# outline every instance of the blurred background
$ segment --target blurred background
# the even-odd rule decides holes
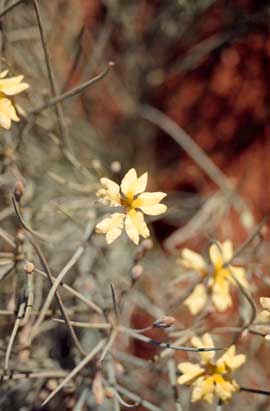
[[[2,226],[10,235],[18,236],[18,224],[10,204],[10,192],[18,178],[25,183],[24,207],[26,217],[34,229],[51,236],[56,241],[44,245],[52,270],[59,272],[81,240],[84,226],[102,216],[105,210],[95,207],[95,193],[101,175],[119,182],[127,170],[134,167],[141,173],[149,171],[149,191],[163,191],[169,194],[166,200],[169,209],[166,215],[150,220],[154,246],[143,262],[145,273],[138,290],[131,298],[126,316],[132,328],[142,328],[161,314],[170,313],[176,317],[180,327],[191,327],[193,320],[185,308],[177,303],[190,281],[169,287],[180,272],[176,259],[180,249],[187,246],[203,254],[207,253],[209,241],[231,239],[236,248],[247,239],[254,228],[270,210],[270,69],[269,2],[261,0],[136,0],[39,0],[39,5],[58,94],[65,93],[102,72],[111,60],[115,64],[104,78],[62,103],[63,116],[62,121],[54,106],[39,112],[27,122],[27,114],[47,101],[51,95],[43,49],[32,1],[21,1],[2,17],[1,11],[17,1],[0,0],[1,57],[2,71],[8,66],[12,74],[23,74],[30,88],[16,99],[22,109],[22,122],[8,131],[1,131],[0,221]],[[128,270],[135,251],[124,236],[108,250],[101,237],[94,239],[66,281],[104,305],[109,305],[110,291],[106,286],[109,277],[121,289],[126,287]],[[261,295],[270,295],[269,258],[269,222],[261,235],[241,256],[239,262],[246,265],[256,306]],[[262,338],[249,335],[239,343],[239,352],[249,353],[249,360],[240,373],[241,385],[269,390],[269,349]],[[129,374],[120,377],[126,385],[135,389],[166,411],[175,409],[163,375],[161,381],[153,371],[133,370],[129,363]],[[40,357],[48,358],[48,365],[72,368],[74,360],[66,332],[61,328],[46,334],[47,347],[39,339],[36,345],[36,360],[22,357],[22,364],[40,365]],[[47,383],[17,387],[11,383],[1,391],[0,409],[6,410],[39,411],[41,400],[49,389]],[[234,307],[221,314],[209,313],[205,319],[205,328],[236,324],[248,315],[249,308],[235,290]],[[233,411],[263,411],[269,409],[269,397],[239,392],[225,409]],[[2,310],[14,308],[20,281],[20,271],[17,277],[13,273],[3,278],[0,301]],[[45,409],[49,411],[64,410],[110,410],[110,403],[100,407],[89,403],[88,408],[75,408],[73,396],[65,393]],[[125,350],[140,359],[151,360],[156,350],[140,342],[125,343]],[[0,320],[3,349],[6,345],[13,323],[7,315]],[[181,388],[183,410],[211,410],[201,404],[189,405],[189,389]],[[217,343],[227,344],[234,339],[233,335],[217,336]],[[98,337],[86,332],[80,338],[87,343]],[[26,249],[27,259],[34,259],[33,251]],[[188,358],[181,353],[176,356],[176,361]],[[153,334],[157,338],[168,338],[162,333]],[[68,306],[72,306],[75,301],[67,299]],[[162,291],[159,286],[162,281],[166,285]],[[2,251],[10,251],[3,244]]]

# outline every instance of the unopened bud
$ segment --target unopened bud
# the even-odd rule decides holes
[[[120,376],[124,374],[125,370],[123,366],[120,362],[115,362],[114,366],[115,368],[115,372],[117,376]]]
[[[34,272],[35,268],[34,264],[30,262],[28,262],[24,265],[24,269],[25,273],[30,274],[32,274]]]
[[[131,271],[132,279],[133,281],[137,281],[141,276],[142,275],[144,270],[142,266],[143,265],[136,264],[138,265],[134,265]]]
[[[154,328],[168,328],[172,326],[175,323],[176,319],[174,317],[170,316],[164,316],[154,322],[153,325]]]
[[[16,237],[19,242],[23,243],[25,239],[25,235],[23,231],[24,230],[18,230]]]
[[[58,384],[57,381],[58,380],[53,379],[49,379],[46,385],[47,388],[50,392],[55,390],[56,389]]]
[[[136,263],[137,262],[140,261],[144,256],[146,253],[147,252],[153,248],[153,244],[152,240],[148,239],[141,242],[141,243],[137,249],[137,251],[134,259]]]
[[[98,159],[94,159],[92,162],[92,167],[95,169],[93,170],[100,171],[102,167],[101,164],[101,163]]]
[[[15,198],[17,202],[19,202],[24,193],[24,186],[22,182],[21,181],[17,181],[16,185],[15,183],[14,194]]]
[[[120,162],[118,161],[113,161],[110,166],[110,167],[112,171],[112,172],[117,173],[119,173],[120,172],[122,167]]]
[[[103,404],[104,400],[104,393],[103,382],[102,373],[98,371],[95,376],[93,381],[92,388],[93,396],[94,394],[96,404],[99,405]]]
[[[144,250],[148,251],[152,249],[153,247],[153,241],[150,239],[145,239],[147,240],[143,240],[141,244],[144,249]]]
[[[112,399],[114,396],[114,391],[111,387],[107,387],[105,391],[105,394],[108,399]]]

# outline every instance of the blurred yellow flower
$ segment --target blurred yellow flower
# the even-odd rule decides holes
[[[188,362],[179,363],[178,367],[182,374],[178,379],[178,384],[184,384],[191,385],[193,389],[191,401],[194,402],[202,400],[208,403],[212,403],[215,396],[223,402],[229,401],[233,393],[240,389],[235,380],[231,378],[231,373],[241,366],[245,362],[246,358],[244,354],[236,355],[235,352],[235,346],[233,345],[217,360],[215,360],[215,353],[211,351],[209,352],[200,352],[200,364],[195,364]],[[206,333],[201,337],[203,338],[193,337],[191,340],[192,345],[197,348],[210,348],[215,346],[210,335]]]
[[[8,130],[11,126],[11,121],[19,122],[19,118],[15,109],[15,107],[11,99],[6,96],[12,96],[21,92],[28,88],[30,86],[26,83],[22,82],[24,76],[20,75],[15,77],[5,78],[8,73],[8,69],[0,73],[0,126]]]
[[[260,300],[261,305],[264,310],[259,314],[259,319],[262,321],[270,321],[270,297],[261,297]],[[265,338],[268,341],[270,341],[270,333],[266,335]]]
[[[205,283],[198,284],[188,298],[183,303],[189,308],[190,312],[194,315],[201,311],[207,302],[208,291],[215,307],[219,311],[224,311],[232,305],[232,299],[230,293],[230,286],[231,284],[235,285],[234,276],[243,287],[247,288],[248,284],[246,278],[246,274],[244,268],[235,266],[230,264],[230,261],[233,256],[233,248],[231,240],[228,240],[223,243],[216,243],[212,244],[209,250],[210,262],[210,267],[200,255],[191,250],[187,249],[182,250],[181,256],[179,262],[186,268],[198,272],[201,276]]]
[[[113,207],[121,207],[121,212],[114,213],[100,222],[96,227],[96,232],[106,234],[106,241],[109,244],[119,237],[123,229],[125,229],[130,239],[137,245],[139,242],[139,236],[146,238],[150,235],[149,230],[144,220],[143,213],[149,215],[159,215],[165,212],[167,209],[166,205],[159,203],[166,195],[164,192],[154,192],[152,193],[144,192],[147,184],[147,172],[138,178],[136,171],[133,167],[125,175],[120,185],[107,178],[101,178],[101,183],[103,187],[95,193],[103,204]]]

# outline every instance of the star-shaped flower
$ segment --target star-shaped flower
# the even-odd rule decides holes
[[[96,232],[106,234],[106,240],[109,245],[119,237],[124,227],[127,234],[132,241],[137,245],[139,242],[140,235],[145,238],[150,236],[149,230],[144,220],[144,214],[151,215],[159,215],[163,213],[167,210],[167,206],[159,202],[167,195],[162,192],[144,192],[147,184],[147,172],[138,178],[136,171],[133,167],[126,174],[122,180],[120,185],[107,178],[101,178],[101,183],[103,187],[96,193],[97,196],[103,204],[113,207],[121,207],[121,212],[114,213],[100,222],[96,227]]]
[[[178,379],[178,384],[183,384],[192,385],[193,389],[191,401],[194,402],[202,400],[208,403],[212,403],[215,396],[223,402],[229,401],[233,393],[240,389],[235,380],[231,378],[231,373],[241,366],[245,362],[246,358],[243,354],[235,355],[235,346],[233,345],[217,360],[215,360],[215,352],[200,352],[200,364],[195,364],[188,362],[179,363],[178,367],[182,374]],[[206,333],[202,338],[194,337],[191,340],[192,345],[197,348],[207,348],[214,347],[213,341],[210,335]]]
[[[8,75],[8,69],[0,73],[0,126],[6,129],[10,129],[12,120],[18,123],[19,118],[15,109],[14,105],[12,101],[8,96],[12,96],[21,92],[28,88],[30,86],[26,83],[22,83],[23,77],[22,75],[8,78],[4,78]]]
[[[232,242],[228,240],[223,243],[216,243],[212,244],[209,250],[210,260],[210,267],[200,255],[189,249],[184,249],[181,254],[180,263],[186,268],[197,272],[201,275],[202,279],[206,279],[206,284],[202,283],[198,284],[190,295],[185,301],[184,304],[189,308],[190,312],[194,315],[201,311],[206,304],[209,292],[214,305],[218,311],[224,311],[233,304],[230,292],[230,285],[236,285],[234,278],[235,277],[243,287],[247,288],[248,284],[246,278],[246,274],[244,268],[229,264],[233,254],[233,249]]]

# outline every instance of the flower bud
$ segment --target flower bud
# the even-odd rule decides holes
[[[137,281],[141,276],[142,275],[144,270],[142,266],[143,265],[136,264],[138,265],[134,265],[131,271],[131,275],[132,279],[133,282]]]
[[[176,319],[174,317],[170,316],[164,316],[154,322],[153,325],[154,328],[168,328],[172,326],[175,323]]]
[[[25,235],[23,230],[19,229],[21,230],[18,230],[16,237],[19,242],[22,243],[23,243],[25,239]]]
[[[112,172],[117,173],[119,173],[120,172],[122,167],[120,162],[118,161],[113,161],[110,166],[110,167],[112,171]]]
[[[114,390],[110,387],[106,387],[105,394],[108,399],[112,399],[114,396]]]
[[[14,195],[17,202],[19,202],[24,193],[24,186],[22,182],[21,181],[17,181],[15,185],[14,191]]]
[[[32,274],[34,272],[35,268],[34,264],[30,262],[27,262],[24,266],[24,270],[26,274]]]
[[[141,244],[145,251],[150,251],[153,247],[153,241],[150,239],[145,239],[147,240],[143,240]]]
[[[98,159],[94,159],[92,162],[92,167],[93,167],[95,171],[100,171],[102,168],[101,163]]]
[[[95,401],[97,405],[99,405],[103,404],[104,400],[104,394],[103,381],[102,374],[99,370],[95,375],[92,386],[92,391],[95,398]]]

